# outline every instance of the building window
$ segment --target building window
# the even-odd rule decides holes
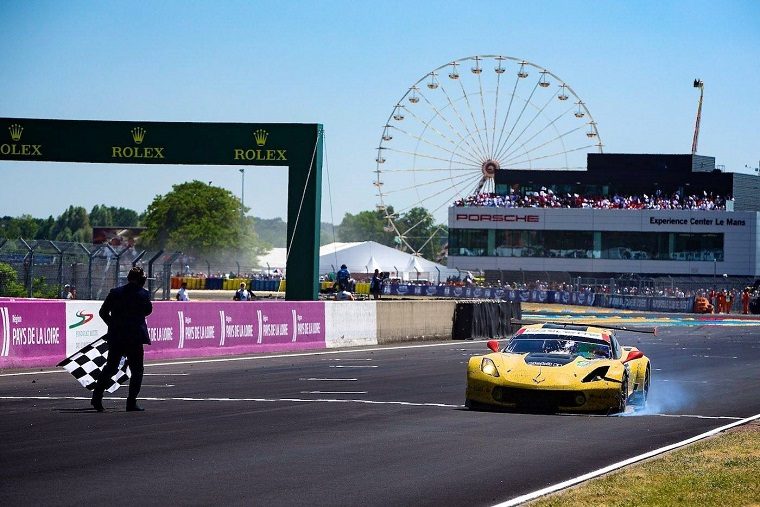
[[[455,256],[540,257],[559,258],[629,260],[706,261],[724,261],[724,234],[697,233],[596,231],[497,230],[489,229],[450,229],[449,234],[449,254]]]

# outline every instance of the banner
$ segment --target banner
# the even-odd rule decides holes
[[[41,364],[55,364],[66,356],[66,331],[64,301],[1,301],[0,306],[0,336],[2,340],[0,348],[0,368],[26,367]]]
[[[662,297],[642,296],[620,295],[605,295],[598,295],[598,306],[613,308],[643,311],[650,311],[668,313],[693,313],[695,297]]]
[[[148,329],[152,344],[145,347],[146,359],[162,359],[195,356],[208,356],[317,349],[326,348],[325,307],[324,302],[185,302],[162,301],[153,303],[153,312],[147,319]],[[0,368],[39,366],[52,366],[105,334],[108,328],[98,314],[101,301],[0,301]]]
[[[411,296],[419,296],[464,299],[491,299],[527,302],[566,304],[589,306],[593,306],[595,301],[595,293],[538,290],[508,290],[500,288],[495,288],[452,286],[430,286],[411,284],[392,284],[383,286],[383,293],[388,295]]]
[[[148,329],[152,344],[145,348],[147,358],[164,358],[203,355],[229,354],[325,348],[325,319],[324,302],[257,302],[220,302],[155,302],[153,312],[147,319]]]
[[[66,355],[69,356],[106,334],[107,330],[107,326],[97,314],[103,302],[97,301],[87,301],[67,300],[65,304],[66,334]]]

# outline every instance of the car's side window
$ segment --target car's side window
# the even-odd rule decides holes
[[[621,356],[621,349],[619,344],[615,336],[611,335],[611,342],[613,358],[618,360]]]

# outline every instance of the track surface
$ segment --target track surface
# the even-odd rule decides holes
[[[323,505],[488,505],[509,499],[760,412],[760,333],[756,327],[661,328],[659,335],[622,335],[622,343],[637,345],[650,356],[654,370],[648,415],[601,417],[471,412],[462,408],[467,357],[487,350],[483,342],[452,342],[415,347],[363,349],[286,357],[260,356],[231,361],[147,365],[142,394],[144,413],[124,413],[124,398],[106,398],[107,413],[99,414],[89,409],[88,394],[68,373],[22,372],[30,375],[0,375],[0,505],[79,505],[93,503],[161,505],[172,504]],[[115,394],[126,396],[124,387]]]

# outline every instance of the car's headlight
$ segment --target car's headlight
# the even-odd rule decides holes
[[[499,374],[495,364],[490,358],[484,357],[481,363],[481,370],[486,374],[495,377],[499,377]]]

